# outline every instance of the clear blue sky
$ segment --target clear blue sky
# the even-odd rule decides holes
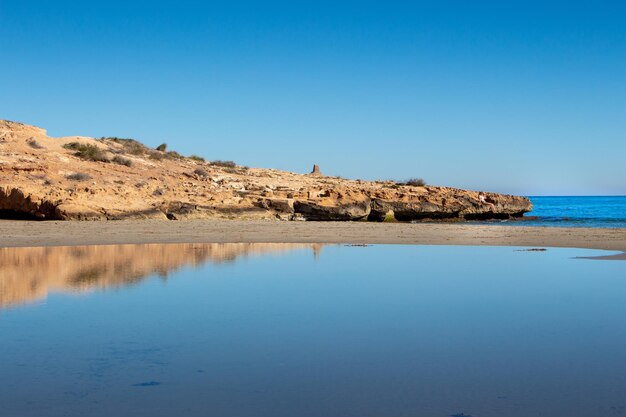
[[[0,1],[0,118],[39,125],[55,136],[73,135],[134,137],[154,147],[164,141],[183,154],[198,153],[210,159],[232,159],[246,165],[306,172],[317,162],[325,173],[363,179],[423,177],[431,184],[525,194],[626,194],[626,7],[623,2],[529,1],[433,1],[429,2],[357,1],[216,2],[110,1]]]

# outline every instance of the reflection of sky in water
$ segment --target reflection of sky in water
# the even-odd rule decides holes
[[[571,259],[603,252],[554,248],[544,252],[519,252],[515,248],[467,247],[383,246],[360,247],[325,246],[316,260],[310,250],[239,259],[232,263],[204,264],[180,268],[165,281],[155,275],[129,286],[117,286],[79,294],[53,293],[38,303],[11,307],[0,312],[0,414],[11,416],[106,416],[119,415],[148,416],[446,416],[463,413],[475,416],[597,416],[626,414],[626,262]]]

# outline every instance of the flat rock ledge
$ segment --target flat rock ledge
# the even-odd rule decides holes
[[[163,201],[140,210],[125,210],[115,205],[109,206],[85,205],[77,204],[70,200],[60,200],[52,201],[16,188],[5,187],[0,189],[0,217],[30,220],[103,220],[148,219],[179,220],[209,218],[233,218],[324,221],[421,221],[444,220],[449,221],[503,219],[513,219],[520,218],[533,207],[527,198],[488,193],[490,203],[483,203],[460,191],[456,197],[438,198],[437,194],[425,197],[416,197],[398,200],[377,198],[364,191],[349,199],[324,198],[312,199],[270,199],[262,197],[248,198],[247,204],[197,204],[180,201]]]

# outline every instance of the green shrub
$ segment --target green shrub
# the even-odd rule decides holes
[[[165,143],[163,143],[157,147],[156,148],[157,151],[166,152],[167,148],[167,144]]]
[[[116,155],[111,161],[114,163],[122,165],[129,167],[131,167],[133,164],[131,160],[120,156],[118,155]]]
[[[62,146],[66,149],[74,150],[75,151],[74,155],[82,159],[87,160],[103,162],[109,162],[109,161],[104,152],[97,146],[89,144],[82,144],[78,142],[72,142]]]

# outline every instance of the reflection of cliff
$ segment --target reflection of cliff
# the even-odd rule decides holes
[[[86,291],[96,288],[104,288],[131,284],[153,274],[164,276],[175,269],[188,265],[195,266],[209,261],[216,263],[227,262],[243,256],[310,248],[317,254],[322,245],[318,244],[242,243],[224,243],[220,244],[151,244],[95,246],[18,248],[0,248],[0,308],[44,298],[51,291]]]

